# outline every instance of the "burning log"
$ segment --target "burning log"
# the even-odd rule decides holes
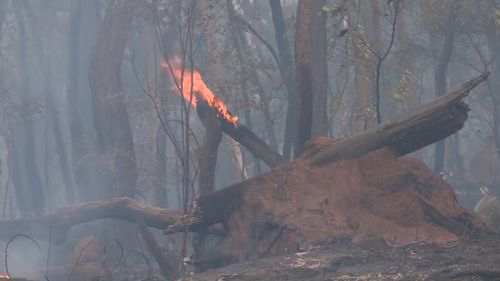
[[[273,168],[286,163],[285,159],[280,154],[276,152],[266,143],[262,140],[250,130],[241,124],[234,125],[223,118],[218,117],[222,131],[242,145],[250,151],[254,157],[260,159],[270,167]],[[207,116],[214,114],[208,112],[216,112],[216,110],[203,101],[198,102],[197,110],[199,117],[203,120],[210,117]]]
[[[398,157],[417,150],[428,145],[443,139],[451,135],[463,127],[469,110],[468,106],[462,101],[468,94],[473,89],[481,83],[486,80],[490,73],[486,72],[465,83],[458,89],[426,105],[415,111],[403,115],[394,121],[387,124],[382,124],[364,132],[360,133],[324,147],[315,152],[311,155],[309,160],[311,164],[320,164],[329,161],[335,161],[341,159],[348,159],[357,157],[365,153],[379,149],[386,146],[396,153]]]
[[[254,157],[258,158],[265,162],[269,167],[273,168],[282,164],[286,163],[285,159],[278,153],[273,150],[268,144],[263,141],[249,129],[238,123],[238,117],[231,114],[227,107],[208,87],[203,80],[200,72],[195,70],[191,71],[182,68],[178,59],[174,59],[169,63],[163,63],[162,66],[165,70],[172,73],[176,80],[176,90],[186,101],[191,103],[192,106],[196,108],[200,119],[210,118],[207,114],[208,109],[213,110],[220,121],[222,130],[228,135],[234,139],[250,151]]]
[[[222,122],[222,128],[224,132],[242,145],[250,151],[254,157],[261,159],[265,163],[270,167],[273,168],[286,163],[286,160],[278,153],[273,150],[268,144],[263,141],[254,133],[243,125],[233,126],[225,122]]]

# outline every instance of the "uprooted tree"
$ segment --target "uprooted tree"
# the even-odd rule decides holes
[[[193,212],[186,215],[179,211],[148,206],[128,198],[117,198],[104,201],[88,202],[62,208],[50,213],[33,217],[0,222],[0,239],[9,239],[13,234],[22,232],[39,238],[51,238],[57,243],[63,242],[70,227],[98,219],[113,218],[141,224],[171,233],[188,230],[199,234],[194,263],[200,268],[212,267],[246,259],[295,251],[303,247],[344,239],[360,244],[369,243],[376,245],[382,241],[402,243],[413,241],[441,244],[459,240],[463,237],[477,236],[488,231],[482,222],[470,211],[459,206],[450,186],[418,160],[402,156],[447,137],[463,127],[469,108],[462,100],[474,88],[487,79],[489,73],[484,73],[464,84],[458,89],[414,111],[401,116],[393,121],[341,140],[320,138],[308,143],[303,154],[292,162],[284,164],[278,153],[268,154],[270,148],[242,125],[236,127],[219,117],[222,130],[274,168],[260,176],[199,197],[195,202]],[[206,105],[198,112],[201,118],[214,109]]]

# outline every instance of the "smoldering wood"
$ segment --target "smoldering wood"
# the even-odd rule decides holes
[[[486,72],[465,83],[456,90],[438,99],[423,106],[415,111],[404,114],[395,120],[387,124],[382,124],[368,130],[326,146],[320,149],[311,155],[309,160],[311,164],[320,164],[329,161],[335,161],[341,159],[348,159],[357,157],[365,153],[376,150],[383,147],[390,147],[399,157],[412,152],[443,139],[453,134],[463,127],[469,110],[468,106],[462,101],[468,94],[473,89],[481,83],[486,80],[491,72]]]
[[[236,126],[233,124],[219,118],[221,127],[224,133],[231,137],[251,152],[254,157],[260,159],[270,167],[273,168],[286,163],[285,159],[254,133],[243,125],[238,123]],[[200,119],[204,119],[207,110],[212,110],[206,103],[199,99],[197,106],[197,111]]]

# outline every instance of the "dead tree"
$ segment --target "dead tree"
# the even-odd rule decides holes
[[[200,193],[201,196],[213,192],[215,189],[215,176],[217,160],[217,151],[222,138],[222,132],[220,123],[215,112],[211,110],[205,110],[205,106],[197,106],[197,112],[205,128],[205,135],[203,143],[200,148],[199,155],[199,180],[198,178]],[[208,105],[206,105],[207,109],[208,109]]]

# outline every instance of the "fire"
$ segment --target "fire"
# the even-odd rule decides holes
[[[235,126],[237,126],[238,117],[231,114],[225,104],[218,98],[215,95],[208,87],[203,80],[200,72],[196,70],[191,71],[187,69],[185,69],[183,74],[182,72],[180,63],[178,59],[174,59],[171,64],[174,76],[180,82],[182,76],[182,96],[187,102],[191,102],[192,107],[196,107],[198,98],[200,98],[206,101],[210,107],[216,109],[218,117],[222,118]],[[169,66],[165,61],[160,65],[168,72],[170,72]],[[192,94],[190,93],[192,88]]]
[[[11,278],[7,275],[0,274],[0,280],[10,280]]]

